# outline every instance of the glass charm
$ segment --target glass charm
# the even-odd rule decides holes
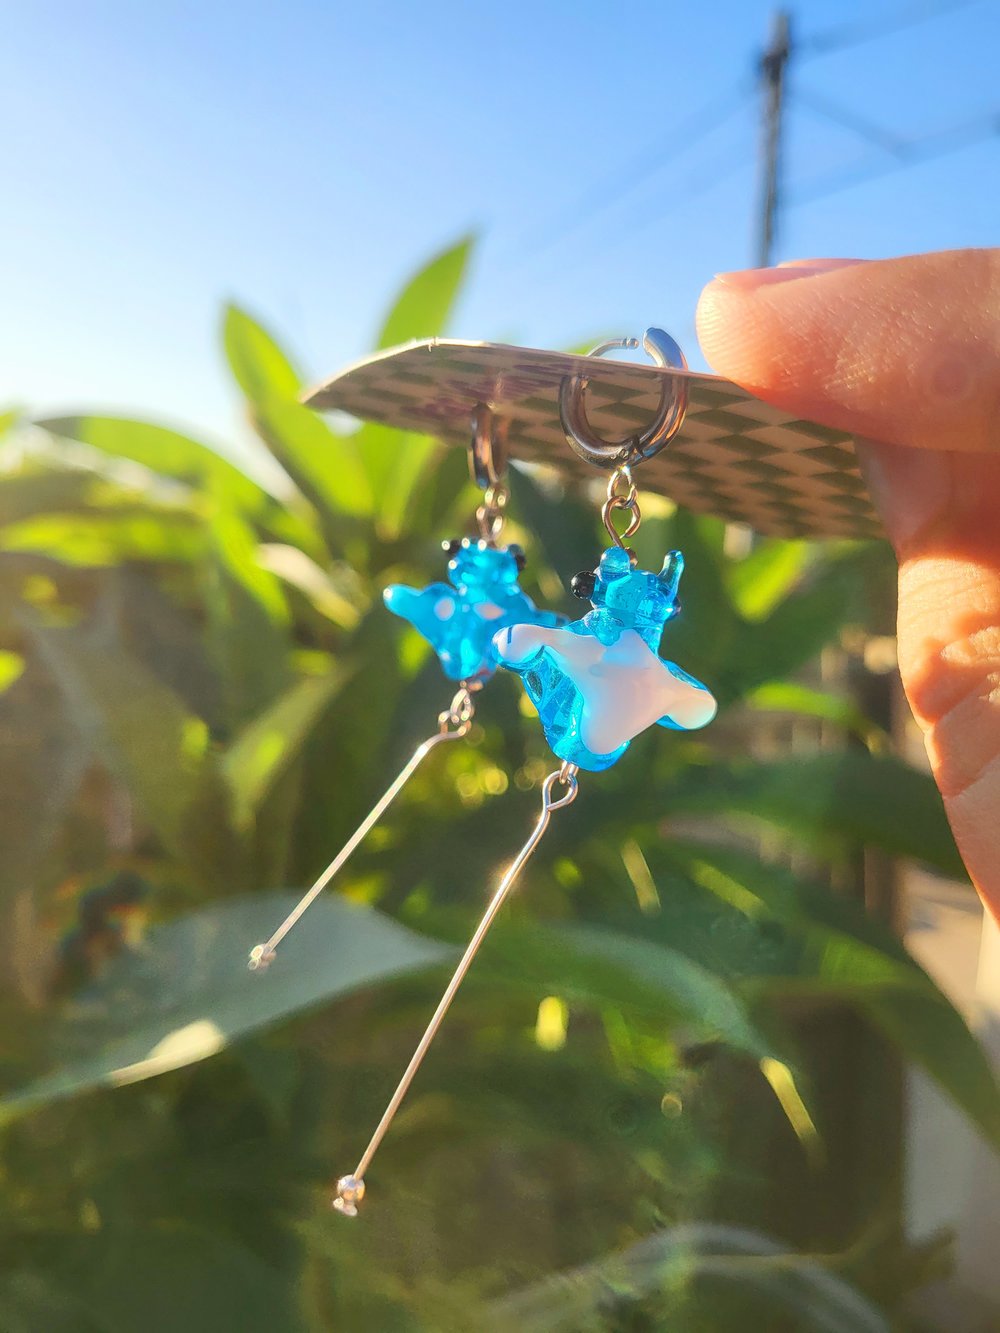
[[[559,628],[547,628],[539,624],[513,624],[497,633],[494,642],[499,663],[522,676],[528,695],[537,707],[549,747],[564,761],[593,772],[608,768],[624,754],[632,738],[653,724],[680,730],[700,728],[712,720],[718,707],[707,687],[657,654],[664,624],[680,612],[677,590],[684,562],[679,550],[667,553],[660,574],[632,569],[628,552],[618,545],[604,551],[597,570],[574,579],[574,592],[590,598],[592,609],[583,618]]]
[[[497,631],[515,623],[550,628],[564,623],[565,617],[539,610],[517,584],[525,558],[519,546],[495,547],[483,540],[466,539],[445,544],[451,556],[448,565],[449,584],[438,582],[419,590],[403,585],[389,585],[383,595],[389,611],[409,621],[434,648],[446,677],[456,681],[484,680],[493,674],[497,664],[492,641]]]

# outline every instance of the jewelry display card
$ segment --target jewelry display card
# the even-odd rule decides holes
[[[686,381],[689,403],[680,429],[657,455],[639,464],[636,480],[642,489],[658,492],[692,509],[749,525],[762,534],[786,537],[874,537],[882,532],[860,473],[851,435],[793,417],[719,377],[643,364],[489,343],[433,339],[387,350],[357,363],[312,389],[304,400],[310,406],[437,437],[467,449],[472,415],[477,404],[487,404],[513,459],[545,463],[581,481],[593,481],[595,470],[570,451],[560,421],[559,388],[568,375],[587,378],[587,411],[594,430],[606,438],[625,441],[652,420],[660,404],[664,377]]]

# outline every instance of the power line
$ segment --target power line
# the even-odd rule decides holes
[[[833,53],[902,31],[912,26],[970,6],[980,0],[938,0],[931,2],[905,5],[893,15],[886,15],[871,22],[837,26],[806,38],[797,44],[797,54],[803,58],[813,58]]]
[[[541,231],[524,237],[517,248],[536,252],[544,250],[618,203],[646,180],[672,161],[699,144],[743,107],[752,92],[752,84],[742,79],[738,84],[675,127],[667,141],[655,149],[647,148],[579,196],[565,212],[545,226]]]
[[[900,155],[905,152],[907,141],[901,136],[869,121],[849,108],[813,91],[796,87],[792,90],[794,101],[816,114],[848,130],[877,147],[894,155]]]
[[[814,182],[798,192],[793,191],[789,206],[801,206],[927,161],[943,158],[974,144],[1000,136],[1000,110],[993,110],[985,115],[903,144],[896,160],[892,164],[861,165],[857,171],[833,174]]]
[[[745,147],[741,142],[731,146],[731,151],[718,158],[705,170],[691,174],[674,188],[670,199],[665,207],[655,214],[650,211],[640,224],[629,232],[631,237],[653,223],[658,223],[708,192],[749,165],[750,160]]]
[[[755,80],[745,78],[675,127],[664,144],[648,147],[583,192],[562,213],[520,239],[509,252],[517,262],[544,251],[615,206],[663,168],[705,140],[745,106],[755,91]],[[969,143],[991,137],[999,131],[992,123],[984,127],[983,122],[915,141],[904,139],[821,94],[796,88],[793,95],[803,106],[854,133],[895,158],[893,166],[881,165],[823,179],[788,200],[793,207],[847,189],[883,174],[957,151]],[[920,23],[970,7],[980,0],[927,0],[906,6],[873,21],[841,25],[795,41],[795,58],[812,59],[890,36]],[[694,197],[712,187],[717,176],[707,174],[695,182]],[[665,211],[647,220],[656,220],[685,202],[675,197]],[[682,183],[674,186],[675,196],[692,188]],[[943,136],[951,140],[946,148],[940,142]]]

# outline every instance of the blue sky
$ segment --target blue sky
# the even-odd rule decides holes
[[[391,0],[355,6],[306,0],[242,3],[39,0],[7,12],[0,108],[5,134],[5,205],[0,212],[0,396],[45,414],[86,408],[143,414],[237,447],[243,427],[219,349],[219,308],[234,298],[266,321],[316,378],[367,351],[391,295],[418,262],[470,229],[480,236],[475,263],[451,332],[553,347],[658,323],[674,333],[698,366],[692,315],[699,290],[713,273],[751,263],[759,106],[752,91],[740,102],[768,27],[772,5],[751,0],[705,3],[508,0],[502,5]],[[920,11],[903,0],[803,0],[792,11],[803,51],[792,67],[785,174],[791,206],[784,215],[777,256],[864,255],[997,243],[1000,218],[1000,135],[809,202],[802,196],[859,170],[881,171],[894,158],[817,113],[811,102],[825,97],[905,141],[999,112],[1000,3],[980,0],[822,56],[807,49],[812,36]],[[708,107],[731,98],[733,109],[711,132],[674,154]]]

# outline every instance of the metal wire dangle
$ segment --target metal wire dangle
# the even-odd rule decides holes
[[[255,946],[250,953],[248,964],[251,971],[262,971],[273,962],[278,945],[298,922],[313,902],[334,878],[395,799],[429,753],[443,743],[460,739],[468,735],[475,713],[475,694],[481,687],[481,682],[464,682],[454,696],[448,708],[439,715],[437,732],[423,741],[415,750],[396,778],[337,855],[266,942]]]
[[[553,812],[570,804],[576,799],[578,766],[564,762],[561,767],[548,775],[542,786],[542,808],[535,828],[503,876],[460,960],[369,1142],[352,1174],[339,1178],[332,1207],[348,1216],[355,1216],[366,1192],[364,1178],[373,1158],[392,1122],[441,1024],[485,937],[516,882],[523,868],[533,854],[546,830]],[[562,795],[554,797],[553,792],[557,783],[564,789]]]

